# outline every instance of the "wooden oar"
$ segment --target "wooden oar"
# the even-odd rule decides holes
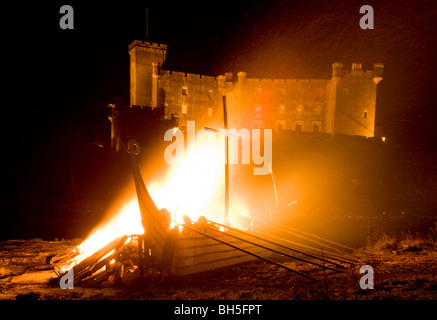
[[[227,228],[231,230],[254,238],[274,245],[278,246],[297,253],[311,257],[315,259],[325,261],[330,263],[339,267],[344,267],[344,266],[328,260],[327,259],[323,259],[319,257],[300,250],[295,249],[284,245],[277,242],[272,241],[256,235],[245,231],[230,227],[226,227],[225,225],[208,220],[208,222]],[[281,254],[287,256],[291,256],[281,251],[277,251]],[[296,257],[292,256],[290,257],[294,258]],[[345,263],[347,262],[343,261],[341,261]]]
[[[291,255],[272,248],[267,247],[257,243],[242,238],[231,234],[229,233],[225,233],[226,235],[236,239],[247,243],[261,248],[266,250],[280,254],[300,261],[318,266],[324,268],[334,271],[338,273],[342,273],[339,270],[325,266],[322,265],[308,260],[296,257]],[[206,227],[217,232],[221,232],[208,226]]]
[[[179,225],[204,236],[231,247],[238,250],[250,255],[267,262],[297,274],[311,280],[315,281],[315,279],[302,273],[276,262],[251,252],[232,244],[222,240],[215,238],[215,237],[208,234],[200,231],[190,226],[188,226],[184,224],[179,224]]]
[[[304,252],[310,253],[310,252],[314,253],[319,252],[319,249],[290,240],[274,236],[270,234],[265,233],[258,231],[251,231],[253,232],[260,235],[264,237],[268,237],[280,242],[290,245],[301,247],[305,248],[308,251],[304,251],[304,249],[300,249]],[[355,264],[359,261],[358,260],[354,260],[347,257],[346,257],[329,252],[329,253],[325,252],[325,256],[329,258],[331,260],[333,260],[341,262],[348,264]]]

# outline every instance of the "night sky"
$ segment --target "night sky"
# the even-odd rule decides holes
[[[18,185],[31,178],[33,170],[38,170],[38,163],[47,157],[44,150],[53,143],[69,142],[65,128],[73,127],[80,131],[86,143],[107,145],[109,141],[109,121],[106,116],[106,105],[117,100],[129,101],[129,64],[128,45],[135,39],[146,40],[146,8],[149,8],[149,41],[168,44],[168,54],[164,69],[217,76],[226,72],[247,71],[248,77],[287,78],[330,78],[332,62],[341,61],[349,71],[353,62],[361,62],[364,69],[371,69],[374,62],[384,62],[384,78],[378,88],[377,113],[377,126],[383,126],[389,142],[396,144],[405,152],[412,150],[434,160],[437,133],[435,128],[437,93],[436,3],[432,0],[398,1],[288,1],[184,1],[179,3],[150,1],[137,2],[75,1],[43,1],[15,4],[3,10],[3,77],[7,82],[2,91],[6,101],[2,106],[3,151],[6,158],[2,170],[4,204],[11,194],[22,191]],[[373,5],[375,13],[375,30],[361,30],[359,8],[365,4]],[[61,30],[59,26],[60,8],[65,3],[74,8],[74,30]]]

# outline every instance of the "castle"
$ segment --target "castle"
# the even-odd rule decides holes
[[[109,117],[112,123],[112,142],[115,149],[119,148],[118,141],[136,135],[132,133],[134,120],[147,119],[148,123],[143,126],[150,126],[150,119],[160,119],[169,126],[177,126],[184,130],[187,121],[196,121],[196,127],[200,128],[205,126],[223,128],[223,94],[226,98],[229,128],[270,128],[278,132],[286,130],[327,133],[333,135],[341,134],[374,137],[377,84],[383,79],[383,63],[375,63],[372,70],[363,70],[360,63],[353,63],[351,71],[344,70],[342,62],[332,63],[332,79],[248,79],[245,72],[238,72],[236,80],[230,72],[216,77],[164,70],[160,68],[166,59],[167,45],[134,40],[129,46],[130,64],[130,107],[124,110],[118,109],[116,105],[111,105]]]

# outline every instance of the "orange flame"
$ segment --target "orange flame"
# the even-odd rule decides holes
[[[197,221],[198,217],[203,216],[210,220],[223,223],[224,213],[223,191],[224,181],[224,174],[223,153],[212,140],[206,139],[192,148],[181,162],[172,166],[164,179],[146,184],[150,194],[159,209],[166,208],[171,212],[173,225],[183,222],[182,218],[185,214],[190,217],[192,221]],[[136,195],[134,194],[129,197],[118,211],[118,213],[99,227],[77,248],[79,254],[74,260],[71,267],[79,263],[113,240],[122,235],[143,234],[144,232],[141,223],[141,217]],[[233,201],[230,210],[230,220],[234,227],[241,227],[239,217],[250,217],[244,204]]]

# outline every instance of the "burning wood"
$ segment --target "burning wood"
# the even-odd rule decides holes
[[[61,271],[73,269],[75,285],[86,287],[112,285],[133,273],[141,277],[145,277],[148,271],[152,270],[162,276],[169,274],[181,276],[238,264],[259,259],[309,279],[314,280],[313,278],[290,268],[269,258],[273,253],[336,272],[342,272],[338,269],[353,262],[353,260],[326,253],[322,258],[317,254],[298,248],[287,240],[251,231],[244,231],[200,217],[194,224],[188,216],[183,217],[184,222],[172,226],[172,220],[171,213],[165,209],[159,210],[152,198],[143,180],[136,158],[140,151],[139,145],[133,140],[128,142],[127,150],[130,155],[139,209],[141,217],[142,234],[131,234],[127,232],[118,236],[110,234],[107,241],[95,250],[85,253],[79,247],[54,257],[51,261],[56,273],[61,277]],[[323,265],[314,261],[321,260]]]
[[[80,254],[76,249],[66,254],[54,257],[50,263],[54,266],[56,274],[61,275],[61,271],[70,267],[74,270],[75,284],[86,287],[89,286],[100,286],[111,285],[117,280],[122,277],[125,264],[131,263],[132,255],[132,244],[134,236],[121,236],[111,242],[87,258],[76,264],[75,258]]]

